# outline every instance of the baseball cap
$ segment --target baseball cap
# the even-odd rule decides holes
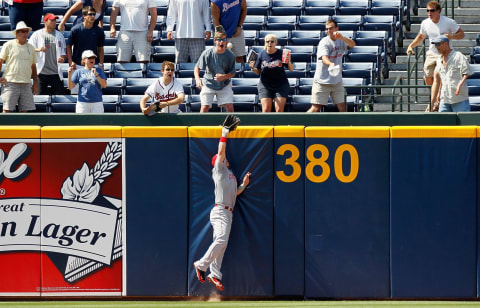
[[[431,43],[438,43],[445,42],[449,42],[448,36],[447,38],[445,35],[441,35],[437,37],[430,40]]]
[[[214,166],[217,158],[217,154],[215,154],[212,158],[212,166]]]
[[[44,17],[43,21],[46,22],[48,20],[54,20],[58,19],[58,16],[55,16],[55,15],[51,13],[47,13]]]
[[[92,56],[96,57],[95,53],[91,50],[86,50],[82,52],[82,59],[92,57]]]

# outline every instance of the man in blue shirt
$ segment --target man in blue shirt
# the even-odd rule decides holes
[[[243,25],[247,12],[247,7],[246,0],[211,0],[211,11],[213,22],[215,27],[222,25],[226,31],[228,40],[233,45],[232,52],[235,54],[236,62],[243,63],[245,62],[245,42],[243,30]]]

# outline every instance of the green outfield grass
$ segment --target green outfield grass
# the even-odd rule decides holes
[[[413,307],[428,308],[433,308],[480,307],[480,302],[466,301],[225,301],[221,302],[209,301],[46,301],[36,302],[32,301],[16,302],[9,301],[7,302],[0,302],[0,308],[30,308],[34,307],[57,308],[130,308],[192,308],[197,307],[201,308],[205,307],[222,308],[277,308],[314,307],[353,308],[357,307],[364,308],[370,307],[377,308],[382,308],[386,307],[395,308]]]

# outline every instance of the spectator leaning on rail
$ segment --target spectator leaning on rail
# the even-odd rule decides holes
[[[232,51],[236,57],[236,62],[243,63],[245,62],[245,41],[243,29],[243,25],[247,12],[247,5],[246,0],[211,0],[211,12],[213,23],[215,27],[222,25],[226,31],[228,41],[232,43],[233,46]]]
[[[173,40],[173,29],[176,24],[175,41],[175,53],[176,63],[192,62],[196,63],[201,54],[205,48],[205,41],[211,38],[211,18],[209,4],[209,0],[170,0],[167,15],[167,39]]]
[[[432,105],[436,104],[440,101],[439,108],[439,112],[461,112],[470,111],[470,107],[466,80],[471,74],[471,69],[467,58],[460,52],[452,50],[450,46],[448,37],[442,35],[431,40],[431,43],[434,44],[440,55],[437,59],[437,63],[434,73],[434,81],[432,87]],[[437,98],[440,94],[440,100]]]
[[[33,95],[37,92],[38,88],[36,65],[35,47],[27,42],[28,35],[31,30],[23,21],[20,21],[13,32],[16,38],[5,43],[0,52],[0,71],[4,62],[7,62],[4,74],[0,79],[0,83],[4,86],[1,96],[3,101],[3,113],[15,111],[17,104],[20,112],[32,111],[36,109],[34,102]],[[33,80],[33,87],[30,81],[31,77]]]
[[[66,62],[66,43],[63,34],[59,31],[55,30],[56,26],[56,20],[58,17],[53,14],[49,13],[45,15],[44,20],[45,28],[35,31],[30,38],[28,42],[34,46],[37,53],[37,70],[40,89],[39,92],[40,95],[61,95],[65,94],[63,82],[63,74],[61,73],[60,64]]]
[[[82,24],[83,22],[82,8],[86,6],[90,6],[94,8],[96,12],[94,23],[95,26],[99,25],[98,26],[103,29],[103,23],[104,16],[108,9],[107,0],[77,0],[73,6],[65,13],[62,20],[58,26],[58,30],[63,32],[65,29],[65,25],[68,21],[69,18],[73,15],[77,16],[73,23],[74,26],[78,24]]]
[[[455,21],[445,16],[441,15],[441,7],[439,3],[435,1],[431,1],[426,4],[428,18],[422,21],[419,33],[408,47],[407,50],[407,54],[414,54],[413,48],[421,44],[428,35],[430,42],[429,49],[426,53],[426,57],[424,65],[425,83],[428,85],[432,85],[433,81],[433,73],[435,69],[436,61],[439,55],[439,52],[432,42],[432,40],[441,35],[445,35],[450,40],[456,40],[463,39],[465,35],[462,29],[457,24]],[[450,41],[450,46],[452,49],[452,45]]]
[[[151,107],[146,107],[147,100],[152,100],[151,106],[155,103],[158,103],[158,107],[162,113],[179,113],[181,112],[178,105],[184,102],[185,97],[182,84],[174,78],[175,64],[169,61],[164,61],[162,64],[161,71],[163,76],[159,78],[149,86],[140,102],[140,108],[145,115],[152,115],[155,111],[151,109]]]
[[[78,99],[76,106],[76,113],[103,113],[104,111],[102,95],[102,88],[106,88],[107,84],[107,77],[102,69],[94,67],[96,55],[92,50],[87,50],[82,53],[82,64],[84,67],[74,71],[73,67],[71,66],[68,71],[68,85],[69,89],[73,89],[77,83],[79,84]]]
[[[208,112],[213,103],[214,96],[217,96],[217,102],[219,106],[224,106],[227,112],[234,112],[233,101],[233,93],[231,80],[235,75],[235,55],[226,47],[227,43],[227,35],[222,25],[215,27],[214,42],[215,46],[204,51],[200,57],[194,69],[194,74],[197,88],[201,89],[200,97],[201,101],[201,107],[200,112]],[[200,69],[205,70],[203,83],[200,77]]]
[[[265,49],[261,51],[257,58],[256,62],[251,61],[249,65],[256,74],[260,74],[260,79],[257,86],[263,112],[271,112],[273,100],[275,103],[275,108],[276,112],[283,112],[284,110],[290,87],[284,68],[287,67],[291,72],[293,69],[293,64],[291,61],[290,53],[287,54],[284,60],[282,57],[283,51],[276,48],[277,40],[276,36],[272,34],[267,34],[265,37]]]
[[[333,20],[326,21],[326,28],[327,36],[320,41],[317,50],[317,65],[314,77],[311,100],[312,105],[308,112],[317,112],[321,111],[322,105],[328,105],[328,98],[331,97],[333,102],[337,107],[340,112],[346,111],[344,99],[344,87],[342,81],[342,58],[347,49],[355,46],[355,42],[351,39],[343,36],[338,30],[338,24]]]
[[[118,13],[121,13],[120,31],[118,36],[117,47],[118,62],[130,62],[133,53],[136,56],[136,61],[146,63],[150,61],[151,45],[153,38],[153,33],[156,25],[157,17],[157,10],[155,0],[115,0],[113,3],[113,9],[110,18],[110,37],[115,39],[116,35],[115,24]],[[148,19],[149,12],[151,18],[149,24]]]

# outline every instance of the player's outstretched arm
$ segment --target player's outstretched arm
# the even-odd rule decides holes
[[[242,184],[237,188],[237,196],[241,194],[245,189],[248,185],[249,184],[249,180],[251,173],[252,172],[246,172],[248,173],[244,176]]]
[[[222,161],[223,163],[226,158],[226,144],[229,132],[229,129],[226,127],[222,127],[222,136],[220,139],[218,147],[217,159],[220,159],[221,163]]]

